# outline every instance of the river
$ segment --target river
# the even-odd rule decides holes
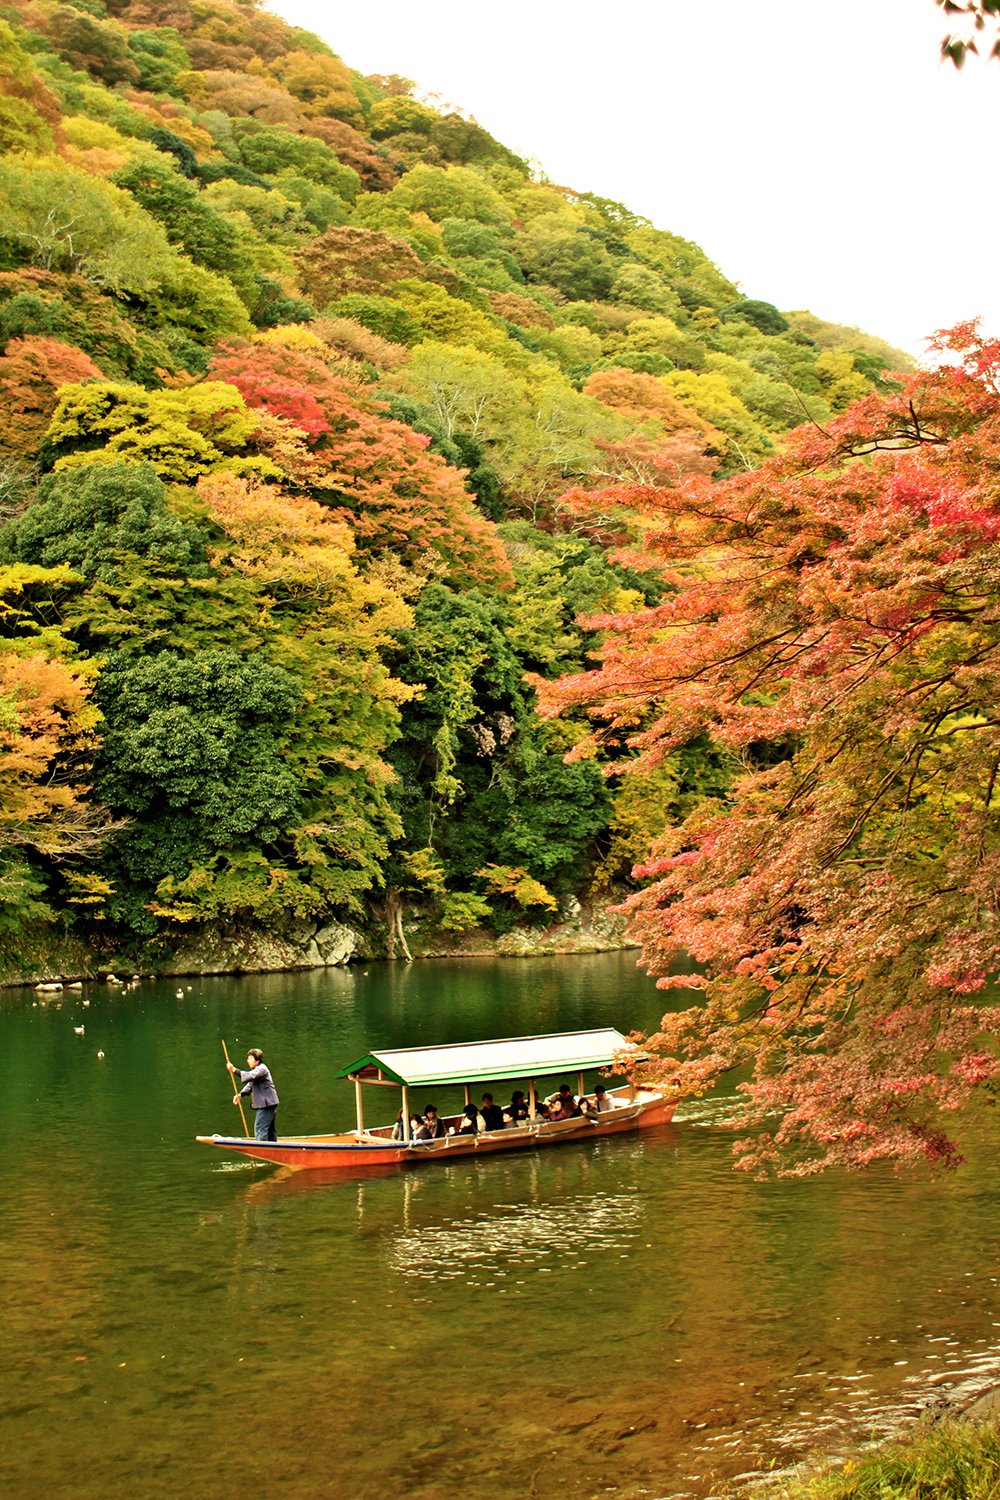
[[[147,981],[125,992],[99,983],[52,998],[11,990],[0,995],[4,1124],[0,1176],[0,1490],[10,1500],[217,1500],[224,1495],[361,1500],[505,1500],[705,1496],[720,1479],[778,1466],[885,1431],[939,1393],[964,1398],[1000,1379],[1000,1274],[996,1254],[996,1166],[1000,1132],[992,1117],[965,1133],[969,1163],[947,1179],[879,1170],[761,1183],[733,1171],[727,1099],[716,1095],[681,1108],[672,1126],[544,1151],[420,1168],[357,1182],[257,1168],[194,1142],[194,1134],[235,1129],[219,1038],[237,1060],[260,1044],[281,1093],[280,1133],[316,1132],[353,1124],[353,1088],[331,1074],[370,1048],[657,1022],[664,1000],[628,953],[546,959],[438,961],[241,978]],[[441,1109],[459,1096],[436,1090]]]

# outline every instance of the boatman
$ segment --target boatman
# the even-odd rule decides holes
[[[279,1101],[269,1070],[263,1061],[262,1052],[257,1048],[248,1050],[247,1060],[248,1071],[239,1070],[230,1062],[226,1063],[230,1073],[244,1085],[234,1097],[234,1106],[238,1106],[241,1095],[250,1094],[252,1108],[255,1112],[255,1139],[262,1142],[276,1142],[275,1114]]]

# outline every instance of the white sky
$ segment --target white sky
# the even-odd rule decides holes
[[[620,0],[509,0],[489,5],[461,0],[385,0],[340,7],[320,0],[271,0],[275,11],[323,36],[348,64],[365,73],[400,73],[470,112],[504,144],[539,160],[553,181],[622,201],[652,221],[696,241],[748,295],[859,326],[919,355],[930,331],[978,313],[1000,333],[1000,283],[996,261],[1000,198],[993,162],[1000,105],[1000,64],[970,59],[962,73],[937,60],[947,20],[931,0]]]

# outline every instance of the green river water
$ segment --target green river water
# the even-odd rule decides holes
[[[257,1168],[194,1142],[195,1134],[235,1131],[219,1038],[237,1060],[260,1044],[280,1090],[279,1133],[318,1132],[353,1124],[353,1088],[331,1074],[370,1048],[657,1022],[664,1000],[627,954],[535,959],[436,961],[255,977],[145,982],[125,992],[98,983],[47,1001],[25,990],[0,994],[4,1129],[0,1173],[0,1492],[9,1500],[216,1500],[227,1495],[427,1500],[455,1493],[466,1500],[707,1495],[722,1478],[748,1474],[883,1432],[941,1393],[960,1401],[1000,1379],[996,1166],[1000,1132],[991,1119],[963,1134],[970,1162],[947,1180],[891,1172],[760,1183],[734,1172],[723,1097],[682,1106],[674,1125],[550,1150],[436,1165],[351,1182]],[[368,1091],[370,1123],[395,1115],[396,1094]]]

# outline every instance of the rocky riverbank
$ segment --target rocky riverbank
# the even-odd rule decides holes
[[[48,982],[96,979],[113,972],[122,975],[153,972],[171,976],[272,972],[327,967],[390,957],[385,926],[374,920],[353,926],[337,923],[294,922],[279,931],[251,926],[206,925],[179,938],[172,951],[153,960],[109,946],[99,953],[58,930],[37,928],[0,948],[0,986],[7,987]],[[609,909],[615,901],[583,904],[571,896],[565,900],[553,922],[545,926],[518,925],[500,936],[482,928],[453,933],[436,926],[419,907],[408,908],[403,915],[402,927],[412,959],[493,956],[524,957],[605,952],[638,946],[625,936],[625,919]],[[396,961],[404,961],[397,946]]]

